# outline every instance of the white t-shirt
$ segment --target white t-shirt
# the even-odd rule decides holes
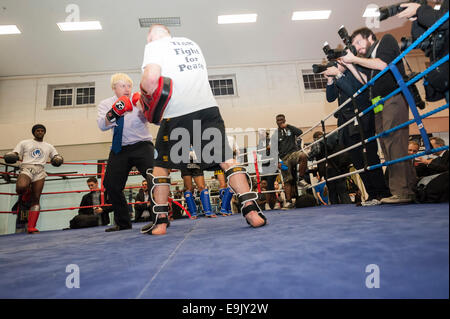
[[[53,157],[58,154],[54,146],[43,141],[41,142],[32,139],[21,141],[15,148],[12,152],[17,152],[22,159],[22,164],[45,165],[47,161]]]
[[[169,118],[176,117],[218,105],[212,93],[209,83],[205,59],[200,48],[196,43],[189,39],[181,37],[167,37],[148,43],[145,48],[142,70],[149,64],[158,64],[161,68],[161,76],[172,78],[173,84],[173,89],[172,96],[164,112],[163,118]]]

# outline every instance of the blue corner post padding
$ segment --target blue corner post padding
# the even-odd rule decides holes
[[[184,194],[184,198],[185,197],[189,212],[190,212],[191,216],[196,216],[197,214],[197,208],[192,192],[188,191],[187,190]]]

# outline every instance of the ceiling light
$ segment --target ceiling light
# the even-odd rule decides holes
[[[293,20],[318,20],[329,19],[330,16],[332,11],[330,10],[324,10],[320,11],[299,11],[293,12],[292,19]]]
[[[84,21],[82,22],[63,22],[57,23],[57,24],[61,31],[80,31],[95,30],[99,30],[103,29],[99,21]]]
[[[368,6],[365,11],[363,15],[364,18],[379,17],[380,15],[379,8],[375,6]]]
[[[21,33],[19,29],[18,29],[16,25],[0,25],[0,35],[15,34],[19,34]]]
[[[257,14],[241,14],[237,15],[224,15],[218,16],[218,24],[223,24],[242,23],[252,23],[256,22],[257,18]]]

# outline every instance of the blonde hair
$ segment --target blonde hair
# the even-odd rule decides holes
[[[111,76],[111,87],[114,91],[115,85],[115,84],[121,81],[126,83],[130,83],[132,87],[133,86],[133,82],[131,78],[126,74],[122,73],[117,73]]]

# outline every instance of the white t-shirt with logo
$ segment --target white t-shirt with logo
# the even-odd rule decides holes
[[[167,37],[148,43],[145,48],[142,70],[149,64],[158,64],[161,68],[161,76],[172,78],[173,84],[173,89],[172,96],[164,112],[163,118],[169,118],[176,117],[187,114],[218,105],[212,93],[209,83],[205,59],[199,46],[190,39],[182,37]]]
[[[21,141],[15,148],[12,152],[17,152],[22,159],[22,164],[45,165],[47,161],[53,157],[58,154],[54,146],[43,141],[41,142],[32,139]]]

